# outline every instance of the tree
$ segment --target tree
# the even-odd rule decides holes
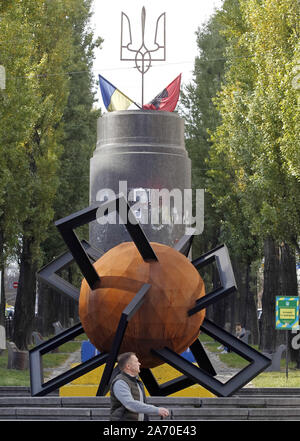
[[[245,247],[249,247],[249,234],[240,207],[240,199],[236,192],[236,178],[235,174],[236,164],[228,154],[224,162],[227,149],[215,151],[211,135],[221,123],[221,115],[214,101],[224,81],[225,65],[229,49],[225,31],[228,26],[228,13],[222,12],[217,12],[202,29],[198,31],[197,38],[199,54],[195,62],[194,83],[188,86],[183,96],[184,114],[186,121],[186,144],[192,163],[192,183],[194,188],[205,188],[205,227],[203,235],[194,239],[193,252],[198,255],[225,241],[229,247],[239,285],[239,293],[215,305],[207,311],[217,323],[224,326],[227,322],[231,323],[231,328],[233,332],[235,321],[241,320],[252,329],[253,335],[257,336],[256,309],[254,299],[250,293],[252,256],[257,250],[245,254]],[[207,291],[213,284],[215,288],[217,283],[216,268],[205,275]],[[228,2],[232,13],[236,19],[237,13],[236,2]],[[242,310],[236,306],[237,300],[246,307]],[[251,245],[253,249],[253,239]],[[238,30],[242,33],[243,29]],[[220,137],[224,136],[223,132]]]
[[[93,33],[88,24],[90,18],[91,0],[83,2],[84,9],[76,8],[77,14],[71,17],[73,25],[73,45],[74,49],[71,64],[69,70],[74,73],[70,77],[68,101],[62,117],[63,129],[63,135],[61,141],[63,148],[63,152],[60,159],[61,165],[59,172],[59,185],[53,205],[54,209],[54,219],[62,218],[89,205],[89,162],[96,143],[96,122],[101,112],[92,108],[95,100],[93,89],[94,81],[92,75],[92,64],[95,48],[99,48],[102,42],[100,38],[93,42]],[[52,322],[59,320],[67,327],[68,320],[71,316],[76,319],[77,309],[73,301],[62,296],[44,285],[39,286],[39,329],[44,335],[53,331]],[[48,228],[48,236],[42,245],[43,257],[43,264],[47,263],[65,250],[65,244],[54,226],[52,221]],[[76,266],[71,266],[66,272],[65,276],[69,282],[80,286],[81,275]],[[88,229],[84,228],[84,234],[88,240]],[[82,4],[81,0],[77,3]]]
[[[222,119],[222,123],[214,133],[210,164],[223,166],[222,172],[211,171],[212,181],[211,189],[217,208],[231,207],[226,213],[228,221],[227,230],[230,236],[235,225],[238,232],[235,246],[240,242],[240,238],[246,239],[245,254],[256,248],[264,250],[265,261],[262,326],[263,330],[262,349],[273,350],[276,343],[276,336],[273,324],[274,320],[274,299],[276,294],[287,292],[287,271],[279,271],[284,262],[278,250],[279,245],[297,247],[299,232],[299,185],[291,161],[286,160],[285,151],[290,135],[286,132],[286,128],[292,128],[292,135],[297,132],[296,125],[296,117],[284,122],[288,115],[296,114],[296,94],[288,80],[291,76],[297,42],[299,19],[296,0],[283,0],[276,2],[255,0],[225,1],[222,14],[225,25],[225,35],[228,42],[226,71],[224,85],[217,102]],[[284,119],[282,109],[287,109],[287,97],[294,112],[286,112]],[[238,211],[232,208],[233,201],[238,201]],[[227,196],[223,188],[227,190],[231,180],[231,191]],[[290,265],[290,274],[295,272],[295,266]],[[227,173],[227,187],[223,182]],[[297,295],[297,288],[294,284],[294,295]],[[255,242],[254,249],[250,243]]]
[[[53,200],[55,196],[58,184],[58,178],[57,174],[62,147],[60,143],[62,134],[60,122],[69,92],[68,86],[69,78],[65,74],[68,68],[72,51],[72,26],[68,18],[68,6],[73,2],[51,2],[39,0],[34,2],[29,0],[19,4],[23,12],[23,20],[32,31],[31,54],[32,66],[28,66],[35,85],[34,90],[34,102],[36,113],[29,136],[24,145],[27,163],[27,171],[24,178],[24,187],[29,195],[28,208],[28,215],[24,221],[21,241],[20,272],[19,282],[15,307],[14,328],[13,338],[17,346],[21,349],[27,348],[34,321],[35,296],[36,280],[35,275],[38,268],[40,255],[40,244],[45,239],[48,225],[53,216]]]
[[[196,35],[199,54],[195,59],[194,78],[193,82],[186,86],[181,98],[181,105],[180,110],[185,119],[185,142],[192,164],[192,186],[194,190],[207,188],[207,169],[206,160],[208,156],[211,144],[209,131],[213,131],[220,122],[219,114],[212,100],[220,88],[224,72],[224,62],[225,40],[220,32],[221,24],[216,14],[198,29]],[[203,234],[194,238],[193,245],[193,256],[198,256],[218,245],[220,230],[219,215],[212,205],[212,201],[209,193],[205,191],[204,208],[204,230]],[[212,289],[216,279],[216,269],[211,267],[206,272],[201,274],[205,281],[207,290]],[[208,309],[207,313],[216,316],[213,311],[223,306],[221,302]],[[220,314],[220,324],[224,324],[224,314]]]
[[[5,67],[6,75],[6,86],[4,90],[0,90],[0,161],[1,170],[0,183],[0,269],[3,275],[7,258],[18,253],[23,228],[22,224],[28,215],[28,203],[30,197],[26,188],[28,169],[27,155],[25,145],[31,135],[31,129],[37,116],[35,105],[35,96],[36,81],[28,76],[30,70],[36,67],[33,60],[31,43],[32,35],[32,28],[24,18],[24,10],[21,2],[15,2],[14,7],[8,2],[2,2],[0,6],[0,63]],[[0,323],[4,324],[5,300],[4,285],[3,283],[0,310]]]
[[[62,207],[68,208],[67,204],[71,203],[70,186],[76,197],[71,210],[88,197],[86,178],[79,192],[73,179],[80,176],[84,179],[88,169],[88,159],[93,143],[92,129],[97,113],[91,110],[93,100],[91,68],[93,51],[101,41],[93,42],[93,33],[86,28],[91,11],[91,0],[15,0],[13,7],[10,1],[0,4],[0,63],[6,67],[7,87],[0,95],[0,148],[0,163],[2,171],[0,181],[0,266],[4,267],[7,256],[17,256],[20,264],[20,277],[15,307],[14,334],[13,338],[20,349],[26,348],[34,322],[36,271],[50,252],[50,239],[42,249],[42,245],[51,234],[54,215],[61,216]],[[0,311],[0,324],[4,319],[5,299],[3,295]],[[81,81],[74,82],[75,76],[70,79],[70,72],[81,72]],[[67,196],[64,200],[57,197],[57,191]],[[63,243],[58,240],[59,246],[52,249],[52,256]],[[64,173],[66,169],[70,173],[68,178]],[[74,167],[77,158],[80,162]]]

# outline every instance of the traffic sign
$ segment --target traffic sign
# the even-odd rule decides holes
[[[13,288],[16,289],[18,288],[18,282],[13,282]]]
[[[285,330],[293,329],[295,330],[299,329],[299,297],[288,297],[276,296],[276,329],[280,329]]]

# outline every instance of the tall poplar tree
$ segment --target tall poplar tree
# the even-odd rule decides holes
[[[214,134],[214,143],[211,153],[211,164],[216,168],[218,164],[226,170],[231,170],[228,180],[232,187],[232,192],[228,201],[217,176],[213,176],[211,190],[217,207],[221,208],[236,198],[239,202],[240,224],[243,228],[238,228],[237,241],[244,236],[255,241],[255,245],[261,248],[264,259],[264,281],[261,345],[264,350],[274,350],[279,341],[274,325],[274,308],[276,295],[297,294],[297,286],[294,282],[293,288],[286,283],[290,279],[295,280],[295,267],[294,250],[298,247],[299,229],[299,204],[300,192],[294,165],[294,157],[287,158],[286,153],[287,149],[292,149],[290,141],[295,138],[298,123],[296,91],[292,86],[292,74],[299,36],[299,10],[296,0],[281,0],[275,3],[269,0],[247,0],[231,1],[224,1],[223,20],[226,25],[225,34],[228,44],[225,81],[217,103],[223,121]],[[230,220],[227,231],[231,234],[235,224],[232,210],[226,212]],[[243,229],[249,231],[248,235],[242,234]],[[252,249],[247,245],[246,252]],[[289,271],[286,264],[287,259],[289,263]],[[287,111],[289,105],[292,110]]]
[[[15,307],[13,340],[20,349],[26,348],[31,336],[35,312],[36,274],[39,265],[40,251],[40,245],[45,238],[49,222],[53,217],[53,202],[59,182],[57,174],[59,166],[59,157],[62,151],[61,141],[62,131],[60,123],[67,100],[69,91],[69,79],[66,73],[70,63],[70,57],[72,53],[72,25],[68,18],[68,6],[73,2],[69,1],[64,2],[60,1],[53,2],[40,0],[34,1],[19,2],[23,13],[23,20],[31,30],[31,54],[32,66],[28,66],[29,72],[35,83],[34,98],[36,117],[32,124],[29,136],[24,145],[27,163],[27,172],[24,178],[24,186],[29,197],[27,208],[29,213],[23,223],[23,229],[21,239],[20,274]]]
[[[24,6],[22,2],[16,1],[13,6],[11,2],[1,2],[0,7],[0,64],[4,67],[6,79],[4,89],[0,90],[0,165],[1,169],[0,180],[0,269],[2,273],[2,290],[0,312],[0,324],[4,324],[5,313],[4,270],[8,256],[18,256],[23,229],[23,223],[29,214],[28,208],[30,196],[27,190],[28,178],[28,157],[26,149],[26,145],[32,134],[32,128],[37,117],[36,96],[37,79],[30,76],[30,72],[37,68],[33,55],[32,39],[33,35],[32,27],[24,17]]]
[[[63,136],[61,142],[64,149],[60,159],[61,165],[59,172],[59,184],[53,206],[55,220],[62,218],[89,205],[89,162],[96,144],[97,119],[100,115],[100,111],[94,108],[95,97],[94,86],[94,79],[92,73],[92,66],[95,50],[101,47],[102,39],[93,40],[93,32],[88,25],[91,14],[91,0],[77,0],[76,14],[69,18],[73,21],[73,54],[70,67],[69,97],[62,117],[63,129]],[[67,298],[40,283],[39,288],[39,329],[44,335],[53,332],[52,323],[58,320],[67,327],[69,318],[77,318],[78,308],[74,301]],[[48,226],[48,239],[42,244],[43,256],[43,264],[47,263],[67,249],[52,221]],[[78,284],[82,277],[76,265],[72,265],[63,275],[71,283]],[[88,239],[88,228],[84,228],[85,238]]]

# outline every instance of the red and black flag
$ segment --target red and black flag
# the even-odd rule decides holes
[[[150,103],[143,105],[143,109],[153,110],[166,111],[173,112],[177,104],[179,98],[181,78],[181,74],[172,81],[162,92],[153,99]]]

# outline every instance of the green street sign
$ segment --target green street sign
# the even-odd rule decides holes
[[[276,329],[280,329],[287,330],[292,329],[296,330],[299,329],[299,297],[284,297],[276,296]]]

